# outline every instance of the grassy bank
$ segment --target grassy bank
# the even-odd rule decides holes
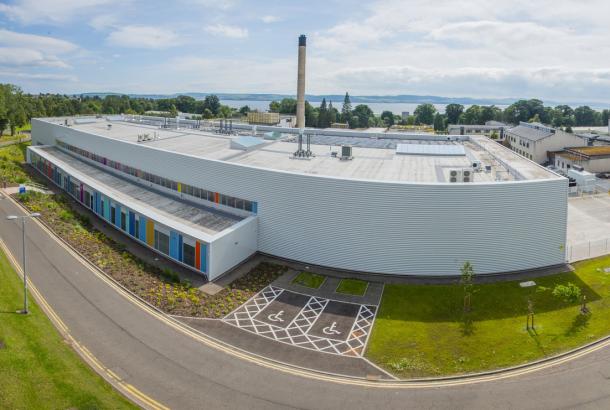
[[[31,314],[26,316],[13,313],[22,307],[22,283],[8,262],[5,255],[0,252],[0,409],[41,409],[45,408],[68,409],[118,409],[135,408],[100,377],[91,370],[65,343],[44,314],[32,300],[30,304]]]
[[[610,256],[574,264],[575,272],[536,279],[537,286],[523,289],[515,282],[479,285],[472,299],[472,312],[465,317],[463,313],[463,289],[459,286],[431,286],[389,285],[385,287],[383,299],[369,343],[367,357],[381,366],[402,377],[436,376],[480,371],[516,365],[556,354],[595,340],[610,333],[610,275],[603,270],[610,267]],[[579,286],[587,299],[591,314],[581,315],[579,302],[568,303],[552,294],[554,286],[570,282]],[[526,330],[526,318],[528,310],[528,298],[532,301],[535,315],[535,330]]]

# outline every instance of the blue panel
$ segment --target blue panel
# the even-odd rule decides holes
[[[141,215],[140,214],[139,221],[139,239],[144,242],[146,242],[146,229],[147,221],[145,217]]]
[[[256,202],[252,202],[252,212],[255,214],[257,214],[258,208],[258,203]]]
[[[201,243],[200,248],[201,246],[200,257],[200,270],[204,272],[207,272],[207,248],[208,248],[207,244]]]
[[[183,239],[182,235],[178,235],[178,258],[182,263],[183,261]]]
[[[178,243],[178,234],[174,231],[170,231],[170,246],[169,253],[170,257],[175,258],[173,259],[179,260]]]
[[[115,211],[115,219],[114,224],[119,227],[120,227],[121,215],[121,209],[120,204],[117,203],[115,206],[116,210]]]
[[[135,236],[136,235],[135,230],[135,215],[133,212],[129,211],[129,220],[128,218],[129,226],[129,233],[131,236]]]

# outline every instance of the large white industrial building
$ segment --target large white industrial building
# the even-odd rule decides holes
[[[351,271],[396,275],[458,276],[464,261],[472,262],[477,274],[503,273],[564,264],[565,258],[568,180],[483,136],[418,136],[403,134],[376,134],[337,130],[305,130],[301,147],[297,129],[261,127],[253,132],[249,125],[231,125],[231,129],[205,128],[198,121],[170,120],[157,117],[118,117],[32,119],[32,146],[28,148],[28,162],[100,217],[145,245],[213,280],[257,252],[310,264]]]

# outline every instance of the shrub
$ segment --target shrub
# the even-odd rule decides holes
[[[574,303],[579,301],[581,294],[581,289],[573,283],[569,282],[565,285],[560,284],[556,285],[552,292],[553,296],[561,299],[567,303]]]

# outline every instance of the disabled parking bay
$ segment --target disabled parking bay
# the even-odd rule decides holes
[[[308,296],[292,292],[284,291],[278,296],[262,310],[254,316],[255,319],[269,324],[275,326],[284,328],[288,326],[297,316],[310,299],[310,297]]]
[[[223,318],[223,322],[259,336],[279,342],[315,351],[345,356],[362,357],[374,322],[377,305],[345,302],[317,296],[307,295],[271,285],[264,289],[240,307]]]
[[[326,305],[322,312],[308,332],[308,334],[324,338],[340,341],[346,341],[349,337],[360,310],[361,305],[346,303],[330,300]]]

